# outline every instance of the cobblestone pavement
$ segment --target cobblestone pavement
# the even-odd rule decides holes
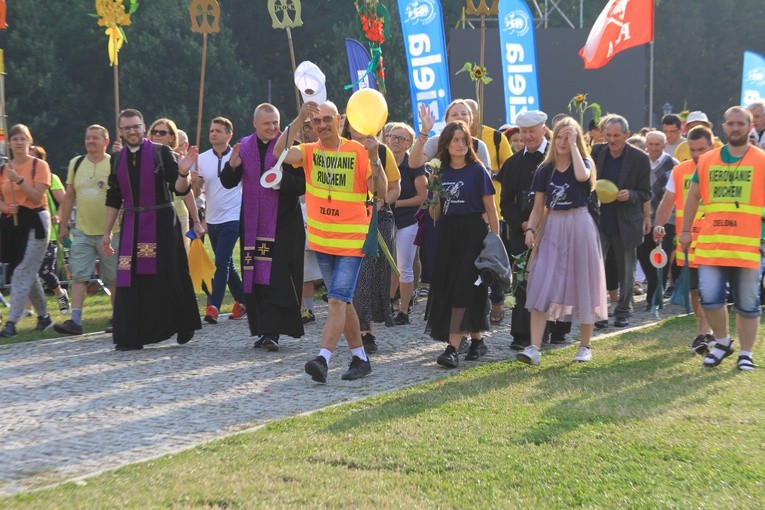
[[[253,349],[246,321],[223,320],[217,325],[205,325],[189,344],[180,347],[172,340],[150,346],[141,351],[114,352],[110,335],[100,334],[61,338],[0,346],[0,497],[174,452],[273,420],[435,379],[454,373],[436,365],[435,359],[445,346],[432,340],[424,333],[421,302],[412,314],[412,325],[387,328],[380,324],[375,329],[380,350],[371,357],[373,373],[364,379],[349,382],[339,380],[351,358],[342,340],[332,360],[327,385],[315,384],[303,370],[304,363],[316,355],[327,305],[317,307],[317,323],[307,326],[304,339],[282,338],[280,352],[272,353]],[[490,351],[484,361],[497,361],[515,357],[509,346],[509,311],[504,322],[486,335]],[[644,312],[633,316],[632,327],[653,322],[656,318]],[[477,364],[461,360],[460,370]],[[614,333],[612,327],[596,334]],[[638,302],[635,309],[644,310],[644,303]],[[678,310],[670,309],[661,314],[667,316]]]

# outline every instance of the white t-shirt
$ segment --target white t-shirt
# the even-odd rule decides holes
[[[199,175],[204,179],[204,186],[206,201],[205,216],[207,223],[216,225],[232,221],[240,221],[241,195],[241,181],[235,188],[227,189],[221,184],[219,175],[226,163],[230,158],[231,151],[230,146],[226,153],[219,159],[213,149],[208,150],[198,156]]]

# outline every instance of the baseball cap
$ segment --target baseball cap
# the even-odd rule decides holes
[[[313,101],[319,104],[324,103],[327,99],[326,86],[325,88],[326,78],[324,74],[317,65],[309,61],[304,61],[297,66],[294,76],[295,85],[300,91],[304,102]]]

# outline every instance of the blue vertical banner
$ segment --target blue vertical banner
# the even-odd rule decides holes
[[[366,48],[357,40],[350,38],[346,38],[346,47],[350,71],[350,76],[354,93],[360,89],[368,88],[377,89],[377,84],[375,80],[367,74],[367,69],[371,61],[371,58]]]
[[[502,63],[502,73],[504,84],[504,98],[507,123],[514,125],[518,115],[528,110],[541,109],[539,98],[533,18],[525,0],[500,0],[498,16],[500,39],[500,51]]]
[[[757,53],[745,50],[744,54],[742,76],[741,105],[746,106],[757,101],[765,101],[765,57]]]
[[[419,111],[420,105],[429,106],[435,117],[434,134],[440,132],[445,124],[445,112],[450,100],[449,76],[442,11],[439,0],[398,0],[398,4],[402,27],[403,40],[408,68],[414,124],[416,128],[416,132],[420,132]]]

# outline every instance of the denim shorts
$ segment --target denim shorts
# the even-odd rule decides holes
[[[698,271],[699,279],[699,289],[701,296],[701,304],[704,309],[720,309],[726,305],[727,291],[726,283],[730,284],[730,291],[733,298],[733,308],[736,313],[744,317],[757,317],[761,316],[760,295],[760,270],[722,266],[700,266]]]
[[[351,303],[353,299],[363,257],[331,255],[319,252],[315,252],[316,257],[325,285],[328,290],[327,298],[333,298],[338,299],[346,303]]]

